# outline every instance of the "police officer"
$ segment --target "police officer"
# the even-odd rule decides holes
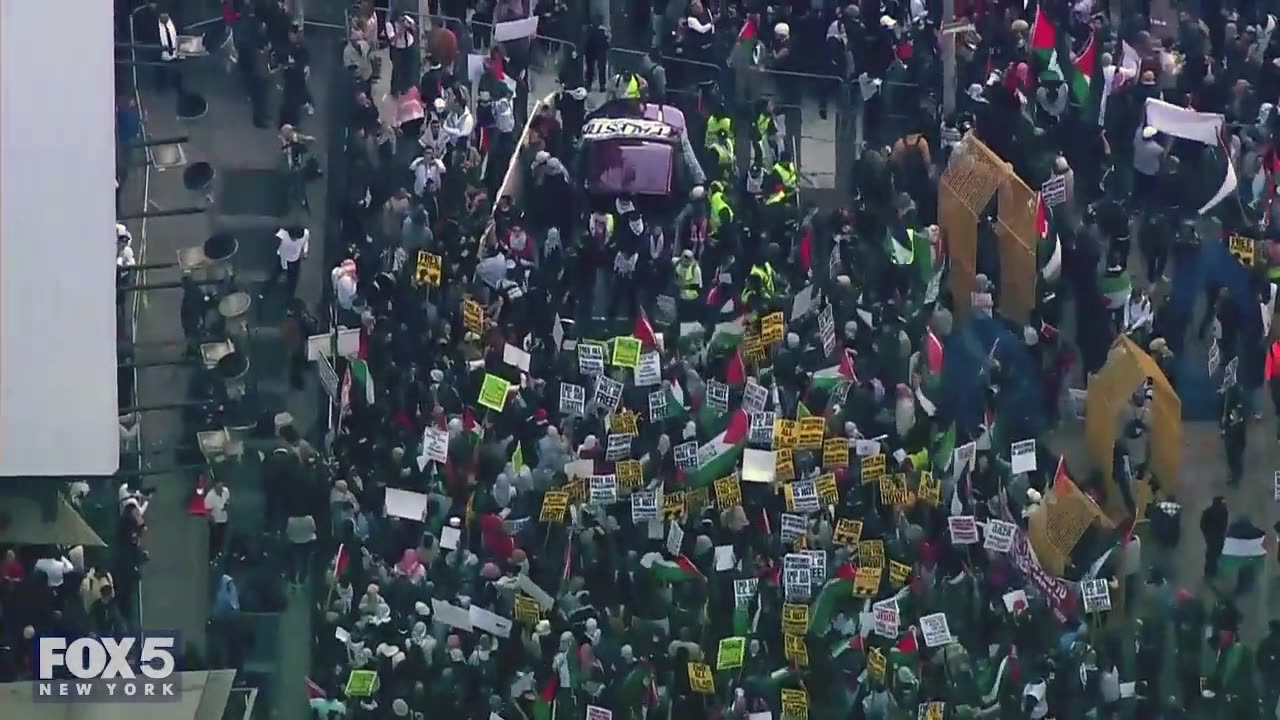
[[[703,284],[702,272],[701,267],[695,258],[692,250],[686,248],[675,261],[674,266],[675,277],[678,290],[678,301],[679,313],[681,317],[693,317],[689,313],[696,310]]]
[[[715,178],[731,182],[735,179],[735,152],[732,137],[725,132],[719,130],[713,135],[708,133],[707,147],[714,161],[712,172]]]

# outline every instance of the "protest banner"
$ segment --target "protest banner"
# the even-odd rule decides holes
[[[984,549],[1001,553],[1008,553],[1012,547],[1017,529],[1017,526],[1012,523],[996,520],[989,520],[986,524],[984,532],[985,536]]]
[[[817,450],[822,449],[825,435],[825,421],[822,417],[813,416],[803,418],[798,421],[798,436],[796,448],[801,449]]]
[[[872,609],[874,622],[874,632],[878,635],[891,639],[896,639],[899,629],[900,618],[896,601],[890,600],[874,604]]]
[[[641,462],[637,460],[622,460],[615,464],[615,471],[619,491],[624,492],[628,492],[640,487],[643,483]]]
[[[742,667],[745,655],[746,639],[743,635],[721,638],[719,643],[716,666],[717,670],[728,670]]]
[[[823,468],[827,470],[834,469],[839,469],[848,467],[848,444],[846,439],[842,437],[826,439],[822,444],[823,456]]]
[[[562,523],[569,504],[569,492],[564,490],[552,490],[544,494],[539,518],[540,522]]]
[[[611,364],[618,367],[631,368],[636,368],[639,362],[642,346],[641,340],[633,337],[615,337],[613,341],[613,352],[611,360]]]
[[[951,543],[955,545],[962,545],[975,544],[979,542],[978,531],[975,518],[971,516],[949,516],[948,521]]]
[[[866,484],[877,481],[885,475],[886,469],[886,457],[882,454],[875,454],[877,455],[863,456],[860,460],[860,471],[861,483]]]
[[[568,383],[561,383],[560,387],[559,406],[562,413],[573,415],[581,416],[585,414],[585,409],[586,395],[585,388],[579,385]]]
[[[677,491],[679,492],[668,493],[663,496],[663,500],[662,515],[664,520],[682,521],[686,516],[685,491]]]
[[[1109,581],[1105,579],[1089,579],[1080,582],[1082,602],[1086,613],[1091,613],[1107,611],[1112,609]]]
[[[815,482],[811,481],[795,481],[784,486],[786,504],[789,511],[799,513],[807,513],[816,512],[821,508]]]
[[[486,374],[478,398],[477,404],[501,413],[505,406],[511,386],[509,382],[502,378],[491,374]]]
[[[1035,471],[1037,467],[1036,450],[1036,441],[1032,439],[1011,443],[1010,450],[1011,473],[1016,474]]]
[[[840,518],[836,524],[833,535],[833,541],[851,548],[858,547],[863,529],[863,522],[859,520],[854,520],[846,518]]]
[[[515,621],[532,626],[537,624],[541,619],[541,609],[537,601],[531,597],[522,593],[517,593],[515,597],[514,608]]]
[[[589,480],[589,497],[592,505],[606,505],[618,501],[618,486],[616,474],[592,476]]]
[[[939,505],[941,501],[941,480],[934,477],[931,472],[925,471],[920,474],[918,493],[921,500],[935,507]]]
[[[577,352],[579,373],[585,376],[599,376],[604,373],[605,365],[605,347],[597,342],[584,341],[577,344]]]
[[[780,689],[781,700],[782,720],[808,720],[809,710],[809,701],[807,692],[803,690],[784,688]]]
[[[717,508],[726,509],[742,503],[741,487],[737,475],[735,474],[714,481],[714,488]]]
[[[638,414],[623,408],[612,413],[608,418],[609,431],[613,433],[619,433],[633,435],[638,435]]]
[[[778,311],[765,316],[762,320],[760,337],[763,344],[768,345],[775,345],[782,341],[785,330],[785,320],[782,312]]]
[[[715,689],[714,678],[710,666],[704,663],[690,662],[688,665],[688,675],[690,684],[690,688],[693,692],[701,694],[715,694]]]
[[[838,485],[834,473],[827,473],[820,476],[816,479],[815,484],[821,504],[828,506],[838,505],[840,501]]]
[[[419,286],[427,284],[438,287],[441,281],[443,264],[441,256],[430,253],[424,250],[420,250],[416,252],[414,282]]]
[[[934,648],[951,643],[954,639],[951,633],[945,613],[935,613],[920,617],[919,626],[924,636],[926,646]]]
[[[636,491],[630,496],[632,521],[637,524],[651,520],[655,520],[660,516],[655,491]]]
[[[612,720],[613,716],[612,710],[593,705],[587,705],[586,720]],[[490,720],[493,720],[493,714],[492,712]]]
[[[884,544],[882,540],[876,539],[860,541],[858,546],[859,554],[859,565],[866,567],[874,567],[883,568],[885,564],[885,559]]]
[[[784,603],[782,609],[782,629],[785,634],[799,635],[804,636],[808,631],[810,616],[810,606],[800,603]]]
[[[868,598],[874,598],[878,593],[883,571],[882,566],[871,566],[863,565],[858,568],[855,574],[854,583],[852,592],[855,597]]]
[[[784,449],[795,449],[798,443],[798,425],[796,421],[787,419],[777,418],[775,422],[772,440],[773,444],[773,449],[777,450]]]
[[[775,450],[775,480],[788,481],[794,479],[796,475],[794,460],[793,451],[789,449]]]
[[[912,565],[891,560],[889,562],[889,576],[891,585],[896,588],[905,585],[912,572]]]

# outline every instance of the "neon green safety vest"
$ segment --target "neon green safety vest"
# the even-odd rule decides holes
[[[623,94],[624,99],[639,99],[641,94],[640,89],[640,85],[638,77],[634,73],[630,75]]]
[[[710,149],[715,153],[718,164],[722,167],[730,167],[733,165],[734,157],[732,145],[725,142],[715,142],[710,144]]]
[[[759,278],[761,287],[762,293],[765,298],[771,298],[774,294],[774,271],[770,264],[767,262],[762,265],[756,265],[751,268],[750,275]]]
[[[783,201],[790,193],[794,191],[796,184],[796,173],[791,164],[779,161],[773,167],[773,171],[779,178],[783,187],[771,194],[766,200],[766,204],[775,204]]]
[[[766,114],[759,114],[755,121],[755,128],[759,138],[762,139],[767,136],[768,130],[773,121],[772,117]]]
[[[706,137],[709,144],[713,139],[722,133],[728,136],[732,136],[732,119],[725,115],[711,115],[707,120]]]
[[[712,193],[709,200],[710,217],[708,219],[708,223],[711,233],[717,232],[720,226],[721,222],[720,218],[723,211],[727,211],[731,222],[733,218],[733,210],[724,197],[724,193],[721,189]]]
[[[696,264],[692,262],[688,263],[680,262],[675,267],[677,276],[681,289],[681,298],[685,300],[696,300],[699,294],[700,290],[698,286],[696,274],[697,268]]]

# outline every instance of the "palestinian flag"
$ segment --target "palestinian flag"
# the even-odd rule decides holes
[[[716,354],[726,353],[738,347],[746,333],[746,325],[742,317],[734,320],[718,323],[715,327],[709,344],[711,353]]]
[[[533,720],[553,720],[555,716],[555,697],[559,686],[557,673],[552,673],[543,685],[533,703]]]
[[[728,427],[722,432],[699,449],[699,455],[710,458],[697,469],[688,473],[687,481],[689,488],[709,487],[715,479],[724,477],[734,472],[743,454],[748,427],[748,420],[745,412],[739,409],[731,414]]]
[[[693,580],[706,581],[705,577],[688,557],[682,554],[671,560],[665,559],[658,553],[649,553],[642,557],[640,563],[642,567],[650,571],[655,579],[669,583],[679,583]]]
[[[725,371],[725,382],[730,385],[745,385],[747,377],[744,361],[740,349],[735,348],[732,355],[728,360]]]
[[[618,690],[618,698],[622,705],[629,709],[649,704],[652,699],[652,669],[647,661],[641,661],[636,663],[628,674],[623,678]]]
[[[1036,13],[1030,34],[1030,49],[1032,57],[1036,60],[1041,77],[1049,76],[1054,80],[1060,82],[1065,80],[1065,76],[1058,59],[1058,39],[1056,31],[1041,7],[1037,6]]]
[[[758,15],[749,12],[738,35],[732,58],[734,63],[740,62],[758,65],[761,57],[761,44],[759,38],[759,28],[757,22]]]
[[[1237,521],[1229,527],[1226,540],[1223,547],[1220,567],[1230,576],[1246,570],[1256,572],[1263,564],[1267,556],[1266,533],[1245,521]]]
[[[364,388],[364,394],[365,402],[370,406],[374,404],[375,400],[375,388],[373,379],[368,365],[365,360],[356,358],[352,360],[349,367],[351,371],[353,383]]]
[[[330,570],[335,581],[345,573],[350,563],[350,552],[346,544],[340,544],[330,565]]]
[[[939,475],[950,470],[953,463],[954,453],[956,446],[957,436],[954,420],[945,432],[935,435],[932,441],[933,450],[931,455],[934,459],[931,471]]]
[[[839,357],[839,364],[814,372],[811,388],[815,390],[823,390],[830,392],[842,382],[847,381],[857,384],[858,380],[852,357],[847,350],[842,348],[838,349]]]
[[[642,306],[638,312],[633,329],[632,335],[636,338],[640,340],[644,349],[661,349],[657,338],[646,312],[645,312]]]
[[[812,607],[810,619],[810,628],[820,635],[824,634],[830,629],[831,623],[837,614],[847,607],[852,607],[854,582],[852,576],[845,577],[846,573],[828,580],[819,593]]]
[[[1096,122],[1100,110],[1103,84],[1100,80],[1102,67],[1095,33],[1090,38],[1084,49],[1072,59],[1071,67],[1068,80],[1074,100],[1081,106],[1083,116],[1087,120]]]
[[[915,666],[919,660],[919,650],[915,627],[910,627],[890,651],[888,660],[894,667],[909,666]],[[913,670],[918,676],[918,670]]]

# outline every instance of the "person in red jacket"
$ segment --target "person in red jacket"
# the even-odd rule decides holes
[[[1273,404],[1276,409],[1278,423],[1276,433],[1277,441],[1280,442],[1280,339],[1276,339],[1268,349],[1264,369],[1264,376],[1267,382]]]

